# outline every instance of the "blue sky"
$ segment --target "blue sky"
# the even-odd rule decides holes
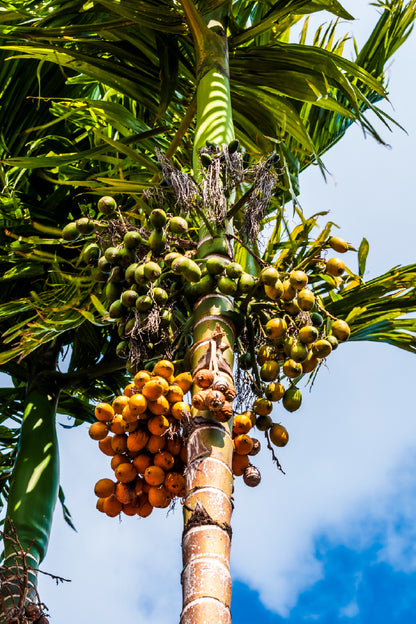
[[[298,624],[306,621],[321,624],[407,624],[414,621],[416,591],[416,423],[412,387],[416,369],[414,356],[384,345],[347,343],[333,353],[319,376],[312,393],[305,392],[301,410],[289,415],[278,408],[273,418],[288,428],[291,442],[278,454],[287,476],[278,473],[264,450],[255,460],[262,474],[262,484],[253,491],[237,480],[233,521],[232,572],[234,580],[233,624]],[[57,508],[48,554],[41,568],[73,580],[58,587],[47,577],[40,577],[40,594],[50,609],[53,621],[62,624],[100,620],[101,624],[126,621],[166,624],[180,620],[180,542],[182,520],[180,507],[167,518],[164,510],[157,510],[146,520],[124,517],[121,523],[96,512],[92,488],[97,479],[111,475],[107,459],[98,451],[84,429],[60,430],[62,483],[78,532],[74,533],[64,523]],[[367,279],[396,265],[415,262],[414,160],[416,125],[414,114],[415,89],[412,82],[416,45],[414,34],[391,64],[390,98],[395,107],[387,109],[408,131],[383,132],[392,147],[388,149],[364,138],[356,127],[324,158],[331,175],[325,184],[316,168],[305,172],[300,199],[306,214],[329,209],[329,217],[341,226],[339,234],[357,247],[364,235],[370,240]],[[360,0],[349,0],[343,6],[362,19],[349,26],[361,42],[376,18],[376,10]],[[355,258],[352,253],[346,258],[354,266]]]

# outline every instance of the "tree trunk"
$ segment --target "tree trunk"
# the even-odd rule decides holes
[[[26,404],[20,436],[17,456],[11,479],[4,533],[4,544],[5,556],[2,589],[3,609],[6,613],[11,606],[24,606],[25,601],[32,601],[36,598],[37,570],[46,553],[59,486],[59,459],[55,420],[59,392],[50,369],[54,364],[54,359],[47,351],[37,354],[36,370],[32,371],[31,380],[27,389]]]

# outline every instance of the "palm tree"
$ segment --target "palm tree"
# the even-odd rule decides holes
[[[344,40],[334,41],[334,27],[316,36],[314,46],[304,45],[305,27],[298,45],[288,43],[289,28],[305,15],[324,8],[347,20],[350,15],[336,2],[199,2],[161,2],[142,1],[139,11],[133,3],[104,2],[86,9],[83,3],[14,4],[2,23],[3,54],[15,53],[16,68],[34,60],[49,61],[46,96],[56,98],[55,81],[65,73],[64,99],[54,100],[49,111],[36,112],[28,105],[29,118],[7,128],[4,147],[15,157],[7,161],[6,197],[14,197],[15,233],[24,232],[26,249],[8,247],[7,266],[31,267],[39,266],[38,251],[42,250],[39,291],[20,298],[13,289],[2,298],[0,320],[6,323],[19,311],[19,320],[7,333],[17,343],[3,352],[0,360],[5,368],[23,355],[28,362],[45,343],[46,371],[64,345],[78,334],[80,346],[69,377],[49,375],[58,388],[76,384],[80,398],[104,396],[111,385],[121,385],[120,377],[104,384],[82,384],[85,350],[81,345],[94,322],[99,327],[93,359],[99,368],[88,370],[88,380],[94,380],[100,369],[106,372],[119,368],[107,338],[115,335],[100,319],[107,303],[104,296],[90,297],[92,275],[75,262],[74,246],[62,244],[57,232],[49,231],[51,238],[35,238],[32,225],[18,219],[24,207],[33,219],[65,226],[75,195],[68,192],[69,185],[85,192],[127,194],[140,202],[141,193],[162,175],[180,197],[198,236],[191,237],[201,263],[214,256],[238,260],[245,272],[257,276],[263,266],[276,265],[285,274],[300,266],[313,274],[315,292],[329,316],[345,318],[370,294],[375,302],[363,312],[351,315],[352,339],[381,339],[414,351],[414,322],[401,316],[415,309],[412,267],[405,267],[362,287],[360,276],[352,276],[338,292],[338,280],[313,269],[329,236],[330,226],[314,241],[310,235],[317,218],[305,220],[296,204],[298,173],[313,162],[321,163],[320,156],[339,139],[354,120],[381,141],[364,112],[370,108],[387,124],[390,120],[377,108],[376,101],[385,96],[382,70],[388,58],[407,37],[414,17],[414,3],[392,2],[387,5],[367,45],[352,64],[341,56]],[[201,426],[194,429],[188,455],[188,490],[185,498],[184,597],[183,621],[229,621],[231,582],[229,571],[229,532],[231,513],[232,421],[221,425],[206,412]],[[211,289],[182,320],[175,309],[176,328],[183,332],[192,330],[191,370],[209,361],[231,375],[234,354],[248,346],[254,356],[263,313],[273,313],[273,303],[266,300],[235,302],[226,293]],[[9,499],[9,516],[20,522],[13,510],[18,506],[26,520],[25,508],[15,504],[31,474],[20,477],[18,459]],[[58,392],[38,392],[28,395],[27,402],[45,414],[55,412]],[[39,512],[50,521],[57,490],[56,463],[49,461],[48,509]],[[275,227],[262,255],[255,241],[258,229],[271,220]],[[301,222],[293,232],[289,229],[282,207],[292,198]],[[38,561],[43,557],[48,531],[44,525],[42,537],[32,545]],[[16,85],[4,77],[3,102],[11,102]],[[18,525],[18,532],[25,547],[33,540],[33,520],[26,535]],[[237,136],[243,149],[245,161],[231,158]],[[224,169],[213,175],[222,158],[233,162],[224,183]],[[60,195],[64,213],[51,218],[53,202]],[[135,215],[141,227],[149,227],[149,210]],[[173,164],[160,155],[158,164],[153,156],[156,147],[174,159]],[[260,393],[262,384],[253,360],[254,387]],[[25,152],[22,130],[32,139],[29,156]],[[236,327],[247,332],[244,344],[236,340]],[[53,427],[48,432],[51,448],[56,449]],[[30,329],[21,336],[21,325],[31,319]],[[63,314],[55,308],[64,301],[69,303]],[[21,385],[34,376],[29,373],[18,378]],[[28,437],[22,426],[21,453],[25,452],[23,443]],[[48,197],[49,208],[41,210],[42,198]],[[366,248],[360,248],[360,262],[363,267]],[[129,199],[122,205],[127,213],[133,205]],[[45,252],[53,244],[58,256]],[[252,168],[245,180],[240,170]],[[188,290],[184,300],[199,294]],[[254,162],[262,155],[264,159],[256,169]],[[29,27],[25,22],[28,17],[35,20]],[[214,355],[223,350],[225,360]],[[205,481],[194,475],[210,475]],[[211,582],[220,575],[222,583]]]

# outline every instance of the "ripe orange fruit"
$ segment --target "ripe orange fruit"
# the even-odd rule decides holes
[[[138,455],[133,459],[133,464],[139,474],[143,474],[147,467],[151,465],[152,461],[149,455],[142,453]]]
[[[94,487],[94,492],[97,497],[104,498],[112,495],[114,492],[116,484],[112,480],[107,478],[104,478],[97,481]]]
[[[160,380],[156,378],[152,378],[142,386],[142,394],[150,401],[154,401],[164,394],[164,386]]]
[[[123,507],[122,503],[113,495],[112,495],[104,499],[103,504],[103,512],[110,517],[116,517],[121,511]]]
[[[165,471],[159,466],[152,465],[147,468],[144,473],[144,478],[147,483],[152,486],[158,486],[162,484],[165,478]]]
[[[185,486],[185,478],[180,474],[176,472],[170,472],[166,475],[164,485],[165,487],[171,494],[178,495],[184,490]]]
[[[98,445],[100,449],[104,454],[108,456],[112,456],[116,454],[116,452],[113,448],[111,443],[112,441],[112,437],[114,436],[107,436],[107,437],[103,439],[98,442]]]
[[[126,396],[129,398],[133,395],[136,390],[136,389],[133,383],[130,383],[125,387],[123,392],[125,396]]]
[[[182,443],[180,437],[178,436],[174,436],[176,437],[168,438],[166,445],[166,450],[170,452],[173,456],[179,455],[180,452],[182,447]]]
[[[131,413],[135,415],[136,417],[142,415],[146,411],[148,402],[144,395],[140,393],[137,393],[130,397],[128,406]]]
[[[135,481],[134,490],[135,488],[135,493],[138,497],[143,491],[144,486],[147,485],[143,478],[142,478],[138,476]]]
[[[105,498],[101,497],[97,499],[96,505],[96,509],[101,512],[103,513],[104,511],[103,506]]]
[[[130,462],[129,458],[125,455],[120,453],[116,453],[111,459],[110,465],[112,469],[113,470],[114,470],[122,463],[130,463]]]
[[[153,414],[157,415],[161,415],[165,416],[169,414],[170,410],[170,405],[166,397],[163,395],[154,401],[149,401],[148,406],[149,411]]]
[[[108,434],[108,427],[106,423],[101,421],[98,421],[94,423],[89,427],[89,435],[92,439],[97,441],[100,440],[104,439]]]
[[[163,415],[153,415],[147,422],[147,427],[151,434],[159,436],[166,432],[169,427],[169,422],[167,418]]]
[[[248,455],[241,455],[234,452],[232,460],[232,471],[234,475],[238,476],[242,476],[245,470],[249,464],[249,460]]]
[[[187,465],[188,461],[188,455],[187,446],[185,445],[183,445],[180,452],[179,456],[184,465]]]
[[[116,484],[115,489],[114,495],[121,503],[126,504],[131,503],[136,497],[135,491],[134,484],[128,483],[124,483],[120,482]]]
[[[185,395],[191,388],[192,384],[192,377],[191,373],[187,372],[183,372],[183,373],[178,374],[174,379],[173,383],[181,388]]]
[[[153,461],[154,465],[161,467],[163,470],[168,471],[172,469],[174,465],[174,457],[170,452],[163,450],[165,451],[161,451],[154,455]]]
[[[166,380],[173,376],[174,372],[174,366],[172,362],[168,360],[159,360],[155,365],[153,369],[153,374],[164,377]]]
[[[190,416],[191,412],[191,408],[190,407],[187,403],[182,401],[178,401],[171,406],[171,413],[173,417],[177,420],[181,420],[188,416]]]
[[[118,434],[114,435],[111,441],[111,445],[115,453],[125,453],[127,450],[127,436],[124,432],[123,434]]]
[[[103,422],[107,422],[111,421],[114,415],[114,411],[112,407],[112,406],[107,403],[99,403],[95,408],[94,412],[97,419],[98,420]]]
[[[155,454],[160,451],[163,450],[166,444],[166,437],[164,436],[151,435],[147,443],[146,448],[151,454]]]
[[[164,486],[157,487],[151,486],[148,493],[148,501],[153,507],[160,508],[164,508],[168,506],[170,502],[170,498],[166,489]]]
[[[143,518],[147,517],[151,514],[153,510],[153,506],[149,503],[147,496],[147,494],[143,494],[145,495],[140,495],[139,500],[139,506],[138,515]]]
[[[126,515],[129,516],[133,516],[138,514],[139,508],[139,504],[138,499],[136,496],[131,503],[123,504],[122,512]]]
[[[144,385],[147,382],[151,379],[151,375],[148,371],[144,370],[142,370],[135,374],[133,381],[135,387],[140,390]]]
[[[133,413],[128,403],[123,409],[121,416],[125,422],[131,423],[138,420],[138,414]]]
[[[124,422],[122,414],[115,414],[115,415],[109,426],[110,431],[115,434],[119,435],[125,432],[125,430],[123,424]]]
[[[114,472],[115,472],[116,479],[122,483],[129,483],[133,481],[136,477],[137,473],[136,469],[133,464],[129,463],[122,463],[117,466]]]
[[[112,404],[113,409],[115,414],[121,414],[125,406],[128,405],[129,401],[129,397],[125,395],[120,395],[115,398],[115,399]]]
[[[239,414],[234,417],[233,428],[233,432],[235,435],[246,434],[252,428],[252,424],[251,419],[247,414],[243,413],[244,414]]]
[[[127,439],[127,449],[130,451],[141,451],[146,445],[149,439],[149,433],[138,428],[137,430],[130,434]]]
[[[246,455],[252,450],[253,446],[253,441],[250,436],[244,434],[240,434],[234,438],[234,444],[235,452],[242,455]]]
[[[170,384],[168,391],[166,395],[166,399],[171,403],[175,403],[181,401],[183,397],[184,393],[180,386],[175,384],[171,385]]]

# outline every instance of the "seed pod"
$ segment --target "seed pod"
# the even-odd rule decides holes
[[[254,466],[249,465],[244,471],[243,475],[243,479],[245,484],[250,487],[254,487],[258,486],[261,480],[261,475],[258,469]]]
[[[261,445],[259,440],[254,438],[252,438],[253,443],[253,447],[249,454],[247,455],[253,456],[257,455],[260,451],[261,449]]]
[[[220,410],[223,406],[225,402],[225,397],[223,393],[216,390],[208,390],[206,394],[205,401],[205,405],[208,410],[212,411],[216,411]]]
[[[212,384],[214,380],[214,371],[207,369],[200,369],[194,376],[193,380],[199,387],[204,388],[209,388]]]
[[[236,391],[234,386],[230,385],[228,389],[224,392],[224,395],[227,401],[232,401],[235,399],[236,395]]]
[[[192,406],[196,409],[200,410],[204,410],[206,407],[205,405],[206,391],[202,391],[195,393],[192,398]]]
[[[220,376],[215,378],[212,384],[212,388],[213,390],[217,390],[225,394],[225,392],[229,389],[230,385],[230,382],[224,377]]]
[[[233,408],[231,403],[229,402],[225,402],[220,410],[212,411],[212,415],[217,421],[222,422],[226,422],[231,418],[233,417]]]

